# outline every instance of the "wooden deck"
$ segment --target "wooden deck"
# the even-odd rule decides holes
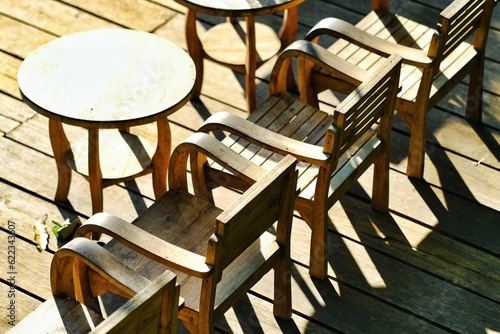
[[[461,84],[430,113],[425,173],[425,180],[417,181],[405,177],[408,131],[397,116],[393,130],[390,181],[390,214],[378,214],[370,210],[371,174],[364,176],[343,199],[330,210],[331,219],[329,241],[331,253],[329,278],[323,281],[310,279],[307,272],[310,231],[298,216],[294,225],[292,246],[293,268],[293,319],[286,322],[273,318],[269,278],[265,278],[216,324],[217,332],[274,333],[319,333],[336,332],[359,333],[427,332],[492,333],[500,331],[500,80],[500,11],[496,8],[489,37],[486,68],[484,124],[472,125],[464,120],[466,84]],[[57,178],[55,163],[49,141],[46,118],[37,114],[22,102],[16,83],[17,69],[24,58],[38,46],[59,36],[78,31],[98,28],[121,27],[148,31],[168,38],[184,48],[184,9],[172,0],[0,0],[0,146],[2,151],[0,166],[0,332],[5,332],[29,313],[50,296],[49,269],[52,255],[60,245],[54,237],[50,240],[49,250],[39,254],[34,244],[32,224],[47,212],[50,221],[78,217],[84,222],[91,213],[90,196],[87,181],[75,174],[67,203],[53,202]],[[222,109],[245,117],[244,78],[223,67],[207,62],[201,101],[190,103],[170,118],[175,145],[195,130],[210,115]],[[106,188],[104,192],[104,210],[130,220],[146,209],[154,200],[150,176],[143,176],[135,181]],[[370,10],[370,0],[308,0],[299,7],[300,22],[299,39],[317,21],[326,16],[336,16],[354,23]],[[433,24],[439,11],[451,0],[392,1],[398,11]],[[257,96],[259,102],[267,97],[270,62],[258,70]],[[15,232],[15,262],[8,264],[8,234]],[[155,141],[155,126],[144,126],[135,130]],[[74,138],[82,134],[81,128],[68,128],[69,137]],[[214,24],[214,18],[204,17],[204,28]],[[280,17],[264,18],[277,27]]]

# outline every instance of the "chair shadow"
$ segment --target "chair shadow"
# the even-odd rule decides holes
[[[331,223],[329,246],[331,252],[330,266],[333,270],[333,276],[330,280],[320,281],[312,279],[314,286],[327,305],[319,307],[314,317],[321,321],[337,323],[341,326],[346,326],[345,316],[357,317],[357,331],[361,328],[373,330],[377,326],[375,322],[370,323],[370,319],[390,319],[398,321],[397,329],[416,333],[424,328],[431,331],[439,329],[456,330],[460,328],[470,332],[491,328],[496,329],[500,328],[499,320],[491,314],[499,310],[498,303],[500,296],[495,292],[500,283],[492,274],[472,272],[481,266],[488,271],[488,262],[494,270],[500,268],[500,258],[492,254],[483,254],[482,248],[476,249],[465,240],[463,245],[456,246],[463,242],[447,234],[427,228],[428,234],[423,233],[421,242],[416,243],[407,226],[402,231],[399,220],[407,220],[409,224],[422,225],[419,220],[412,221],[400,213],[382,214],[371,211],[368,203],[359,204],[359,199],[353,198],[340,200],[347,219],[352,225],[352,231],[340,231]],[[446,212],[441,204],[419,184],[415,187],[429,199],[431,210],[440,216]],[[467,250],[472,250],[478,256],[487,256],[481,265],[474,264],[474,258],[467,257]],[[464,252],[448,258],[447,254],[453,251],[458,247]],[[352,306],[356,306],[347,315],[340,311]],[[325,307],[336,315],[327,316],[322,311]],[[474,282],[465,282],[464,277],[479,280]],[[470,320],[477,312],[485,315]],[[314,293],[309,292],[309,298],[317,299]],[[336,328],[342,331],[349,331],[353,328]],[[484,288],[489,284],[494,284],[492,288]],[[303,286],[302,290],[311,288]]]

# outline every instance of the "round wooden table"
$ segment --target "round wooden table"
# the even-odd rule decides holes
[[[296,39],[298,20],[298,5],[305,0],[174,0],[189,9],[186,18],[186,39],[189,52],[195,63],[197,72],[193,98],[198,98],[201,92],[203,77],[203,59],[205,58],[228,67],[235,71],[245,74],[245,81],[247,108],[247,112],[251,113],[256,107],[255,73],[256,69],[283,49]],[[229,21],[214,26],[204,34],[203,39],[199,38],[196,27],[197,13],[215,16],[227,17]],[[284,10],[284,19],[278,35],[270,26],[256,22],[256,17],[273,14]],[[237,21],[237,17],[245,17],[245,22]]]
[[[55,201],[66,201],[69,192],[72,169],[81,174],[89,180],[93,214],[103,210],[103,188],[121,182],[133,179],[141,175],[152,173],[154,192],[157,199],[166,191],[166,177],[171,149],[171,135],[167,116],[178,110],[190,99],[196,76],[195,66],[189,54],[173,43],[151,33],[122,29],[106,29],[76,33],[56,39],[35,50],[23,61],[18,73],[18,83],[24,101],[37,112],[49,118],[49,134],[58,172],[58,183]],[[143,138],[128,132],[129,128],[157,121],[158,137],[156,148]],[[63,128],[63,123],[88,129],[88,136],[70,144]]]

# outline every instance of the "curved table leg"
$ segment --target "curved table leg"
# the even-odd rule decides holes
[[[255,17],[250,16],[245,18],[246,20],[246,51],[247,51],[245,63],[245,79],[247,108],[247,112],[250,113],[254,111],[256,107],[256,88],[255,86],[257,61],[256,48],[255,23]]]
[[[152,159],[153,171],[152,175],[155,198],[157,199],[163,195],[166,191],[167,173],[170,159],[171,141],[171,133],[168,120],[169,119],[165,118],[157,121],[158,135],[158,141],[155,153]]]
[[[279,33],[279,37],[281,41],[281,47],[280,52],[284,49],[289,45],[296,40],[298,25],[298,7],[293,7],[284,11],[283,23],[280,29]],[[290,91],[290,89],[296,88],[296,83],[294,78],[292,65],[290,66],[287,78],[287,87]]]
[[[203,77],[204,65],[203,67],[204,51],[201,42],[197,33],[196,25],[197,21],[196,16],[196,11],[189,9],[186,18],[185,28],[186,40],[188,51],[195,64],[196,72],[196,77],[194,87],[192,93],[192,99],[198,99],[201,92]]]
[[[89,174],[88,179],[90,187],[91,198],[92,204],[92,210],[93,214],[103,211],[103,186],[102,173],[100,165],[99,154],[99,129],[88,129],[88,170]]]
[[[54,201],[62,202],[66,201],[69,193],[72,171],[66,160],[67,153],[70,149],[70,144],[64,132],[62,123],[51,119],[49,119],[49,136],[57,168],[58,176],[58,183]]]

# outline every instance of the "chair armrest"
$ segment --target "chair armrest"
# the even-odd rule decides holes
[[[118,217],[105,213],[99,213],[94,215],[84,224],[77,230],[76,235],[83,237],[95,232],[107,234],[116,240],[137,252],[155,261],[174,269],[196,277],[202,278],[207,277],[213,268],[205,263],[205,257],[191,252],[165,241]]]
[[[298,40],[286,47],[280,54],[273,69],[273,75],[271,75],[271,91],[273,91],[273,86],[279,85],[279,82],[273,82],[273,79],[277,81],[282,81],[275,71],[284,72],[281,68],[283,63],[290,58],[296,57],[298,59],[306,59],[318,66],[338,77],[344,81],[349,82],[358,86],[371,74],[357,66],[350,63],[343,59],[334,56],[330,51],[319,45],[310,41]]]
[[[186,182],[186,175],[183,158],[187,160],[187,155],[195,153],[200,153],[206,157],[211,159],[223,167],[248,184],[252,184],[263,177],[267,173],[264,169],[251,162],[232,150],[215,138],[204,133],[196,132],[187,138],[176,147],[172,155],[170,164],[174,169],[169,171],[169,185],[176,188],[180,182]]]
[[[51,272],[51,283],[53,295],[57,296],[64,294],[69,297],[73,297],[74,291],[71,275],[67,276],[67,270],[73,271],[72,262],[72,258],[82,262],[103,277],[114,286],[126,294],[131,297],[140,291],[151,282],[125,265],[114,256],[95,242],[84,238],[75,238],[62,247],[56,252],[52,261]],[[70,265],[72,268],[64,268],[65,265]]]
[[[281,135],[264,128],[240,117],[224,112],[218,112],[207,119],[203,125],[197,130],[201,132],[207,132],[216,130],[220,130],[229,132],[245,139],[254,144],[274,152],[284,155],[290,154],[295,157],[300,161],[307,162],[319,166],[323,166],[329,163],[330,155],[323,152],[323,148],[318,146],[301,142]]]
[[[308,33],[304,39],[311,41],[317,40],[322,34],[344,39],[358,46],[385,57],[388,57],[392,54],[399,54],[403,59],[403,63],[422,68],[427,68],[433,65],[434,60],[428,57],[425,51],[401,45],[381,39],[360,29],[353,25],[337,18],[325,18],[316,24]]]

